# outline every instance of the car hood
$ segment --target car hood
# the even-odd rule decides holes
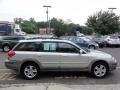
[[[93,56],[93,57],[101,59],[104,58],[111,58],[113,57],[109,54],[101,51],[95,50],[90,50],[89,54],[87,55],[92,56]]]
[[[87,42],[91,45],[92,43],[92,45],[96,45],[98,44],[94,41],[89,41]]]

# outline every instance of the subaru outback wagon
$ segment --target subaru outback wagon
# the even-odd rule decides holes
[[[7,53],[8,57],[6,61],[5,60],[5,64],[8,69],[12,69],[15,70],[25,78],[28,79],[33,79],[39,76],[40,75],[40,71],[87,71],[91,73],[92,75],[93,76],[99,78],[105,77],[108,73],[108,72],[116,69],[117,63],[116,59],[110,55],[106,53],[100,51],[83,49],[78,46],[70,41],[65,40],[41,39],[38,39],[34,40],[21,40],[12,50]]]

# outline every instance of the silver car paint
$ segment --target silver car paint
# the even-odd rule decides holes
[[[56,70],[64,70],[69,69],[67,70],[73,69],[80,70],[78,71],[86,70],[90,71],[90,69],[92,65],[95,61],[102,60],[108,63],[110,68],[111,68],[112,64],[117,63],[115,59],[110,55],[103,52],[92,50],[90,52],[86,52],[86,54],[74,53],[65,53],[43,52],[35,52],[19,51],[15,51],[15,56],[10,59],[12,60],[7,60],[7,62],[18,61],[19,63],[18,68],[17,66],[17,70],[19,67],[19,71],[20,69],[22,64],[27,61],[31,61],[35,62],[39,65],[41,69]],[[79,48],[80,47],[75,44],[69,41],[69,42],[65,40],[64,41],[60,41],[60,42],[66,42],[72,44],[77,47]],[[58,43],[59,41],[59,40],[56,40]],[[6,67],[10,68],[9,66]],[[84,49],[83,51],[85,52]],[[53,41],[55,41],[54,39]]]

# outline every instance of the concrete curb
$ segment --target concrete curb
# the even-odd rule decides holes
[[[39,84],[18,84],[4,85],[1,84],[0,86],[0,90],[119,90],[120,88],[120,84],[116,84],[102,85],[72,85],[58,84],[51,84],[53,83],[49,84],[50,83],[46,84],[43,83]]]

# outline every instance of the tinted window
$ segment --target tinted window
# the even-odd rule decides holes
[[[41,43],[35,42],[25,42],[27,43],[22,43],[18,45],[15,49],[15,51],[43,51],[43,47]]]
[[[118,37],[116,36],[111,36],[110,38],[114,39],[118,39]]]
[[[75,41],[75,37],[70,37],[69,40],[74,42]]]
[[[82,43],[84,42],[84,40],[80,38],[76,38],[76,41]]]
[[[66,43],[58,43],[57,52],[68,53],[78,53],[79,51],[79,49],[78,49],[74,46],[70,44]]]
[[[17,40],[24,40],[26,38],[22,37],[15,37],[12,39]]]
[[[5,37],[2,39],[7,40],[15,40],[15,37]]]

